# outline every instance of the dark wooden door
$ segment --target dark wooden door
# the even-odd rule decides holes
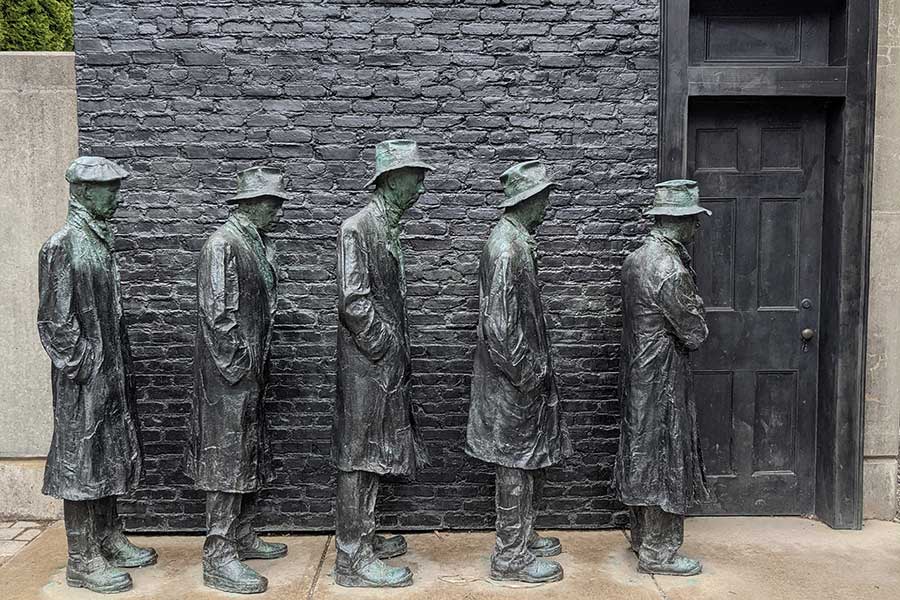
[[[813,513],[821,253],[824,173],[825,108],[814,101],[736,101],[720,99],[691,103],[688,120],[688,174],[699,182],[703,205],[712,210],[712,216],[704,220],[693,247],[694,264],[708,313],[710,338],[693,357],[699,423],[706,467],[718,497],[718,504],[700,508],[698,514],[802,514]],[[803,338],[803,330],[814,335],[807,343]]]

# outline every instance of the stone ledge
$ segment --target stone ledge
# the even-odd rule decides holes
[[[62,501],[42,495],[41,491],[43,483],[44,459],[0,459],[0,515],[0,519],[14,521],[26,519],[43,520],[54,520],[62,518]]]
[[[61,88],[66,91],[74,90],[75,82],[74,52],[1,52],[0,57],[0,90],[10,90],[28,93],[38,93],[55,88]]]

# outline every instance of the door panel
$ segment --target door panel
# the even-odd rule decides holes
[[[703,222],[692,249],[699,286],[706,304],[711,337],[693,356],[699,424],[704,455],[718,503],[699,508],[700,514],[803,514],[813,512],[816,390],[818,359],[817,338],[804,345],[800,331],[818,327],[823,194],[824,108],[811,101],[798,102],[773,100],[758,101],[713,100],[691,104],[688,122],[688,174],[700,184],[701,202],[714,213]]]

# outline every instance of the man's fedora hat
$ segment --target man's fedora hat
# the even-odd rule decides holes
[[[701,206],[699,202],[699,187],[696,181],[688,180],[670,180],[655,185],[656,192],[653,206],[644,215],[689,216],[703,214],[712,215],[711,211]]]
[[[551,181],[543,164],[537,160],[530,160],[515,165],[507,170],[499,177],[504,189],[505,197],[498,207],[502,208],[513,206],[537,194],[545,189],[557,187],[557,184]]]
[[[126,170],[111,160],[102,157],[90,156],[83,156],[74,160],[66,170],[65,177],[69,183],[99,183],[117,181],[128,178],[129,174]]]
[[[244,200],[268,196],[274,197],[283,200],[291,200],[283,187],[283,174],[278,168],[260,166],[246,169],[241,171],[237,174],[238,184],[238,189],[236,194],[226,201],[231,204]]]
[[[373,185],[379,176],[390,171],[408,167],[425,169],[430,171],[435,169],[423,161],[419,154],[418,147],[415,141],[406,139],[394,139],[378,143],[375,148],[375,175],[366,183],[366,187]]]

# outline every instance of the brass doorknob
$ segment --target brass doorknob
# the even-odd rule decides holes
[[[801,338],[805,341],[810,341],[815,335],[815,331],[810,328],[806,328],[802,330],[801,334]]]

